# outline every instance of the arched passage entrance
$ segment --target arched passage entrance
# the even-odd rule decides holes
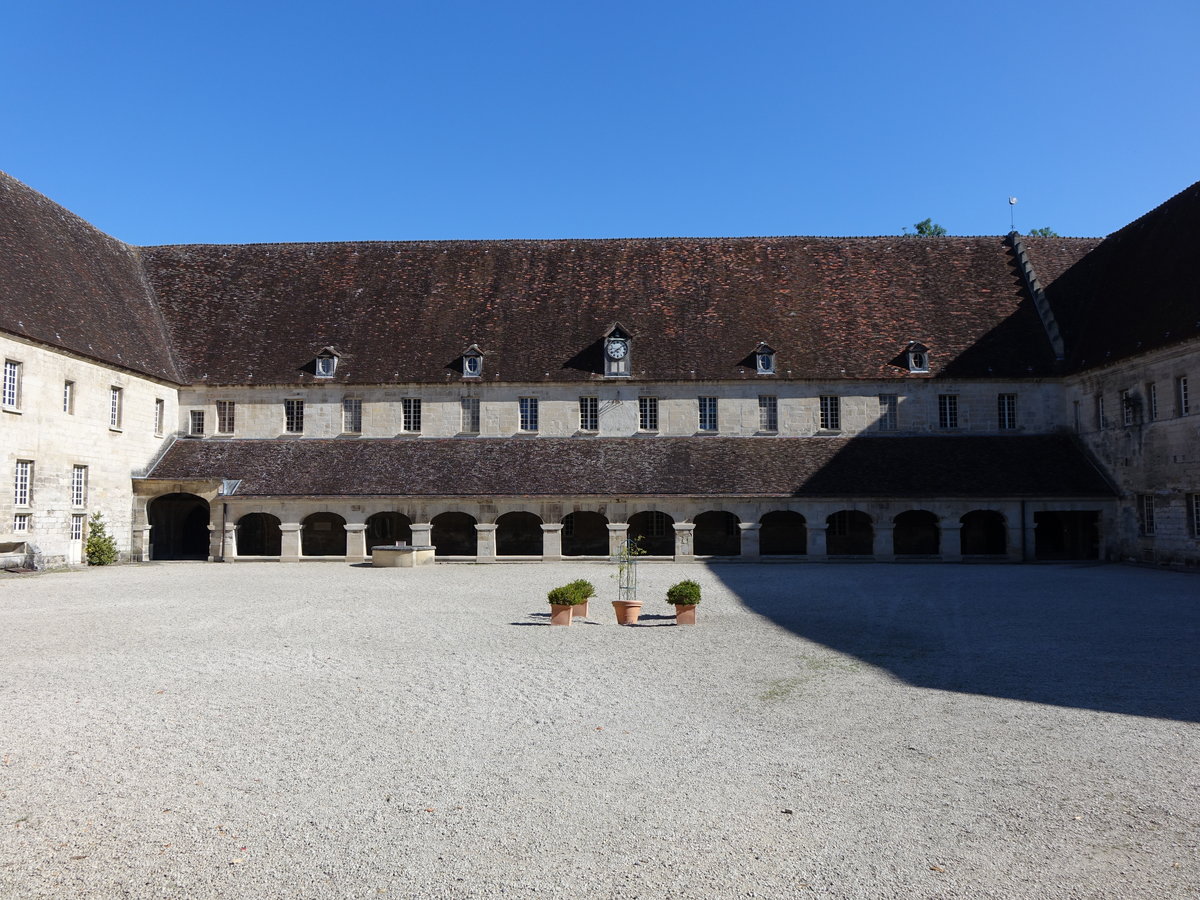
[[[628,527],[628,538],[637,541],[640,547],[650,556],[674,556],[675,550],[674,519],[670,516],[658,511],[638,512],[629,518]]]
[[[279,519],[274,515],[263,513],[251,513],[241,517],[238,521],[236,529],[236,551],[238,556],[280,556],[282,537]]]
[[[725,511],[709,511],[694,517],[694,554],[699,555],[722,556],[738,556],[741,552],[741,537],[738,516]]]
[[[406,516],[397,512],[380,512],[372,515],[366,519],[366,547],[368,554],[373,546],[394,545],[398,542],[411,543],[412,539],[411,520]]]
[[[543,556],[543,540],[542,521],[537,515],[527,512],[509,512],[496,519],[496,552],[498,556]]]
[[[866,513],[855,510],[840,510],[827,518],[827,555],[872,555],[874,535],[871,519]]]
[[[939,553],[940,533],[937,516],[933,513],[925,510],[909,510],[894,517],[893,542],[893,550],[896,555],[915,555],[932,556]]]
[[[766,513],[760,520],[760,555],[802,555],[807,553],[807,531],[805,518],[797,512],[783,510]]]
[[[1007,529],[1005,520],[1002,514],[993,510],[972,510],[961,517],[961,555],[1004,555],[1007,551]]]
[[[147,510],[148,520],[151,527],[151,557],[156,560],[206,560],[209,556],[209,528],[210,516],[209,503],[202,498],[188,493],[174,493],[157,497],[149,503]]]
[[[431,521],[431,540],[435,548],[435,556],[477,556],[477,541],[476,520],[468,514],[457,512],[447,512],[434,517]]]
[[[570,513],[563,519],[562,542],[562,552],[564,556],[607,556],[609,549],[608,519],[600,513],[583,511]]]
[[[332,512],[321,512],[310,515],[302,522],[301,535],[301,555],[306,556],[345,556],[347,543],[344,518]]]

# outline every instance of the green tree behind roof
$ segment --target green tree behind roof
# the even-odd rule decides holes
[[[915,236],[943,236],[947,234],[947,230],[939,224],[933,222],[931,218],[927,218],[914,224]],[[906,227],[903,231],[904,234],[911,234]]]
[[[1049,227],[1043,227],[1034,229],[1029,232],[1030,236],[1049,237],[1059,237],[1061,236]]]

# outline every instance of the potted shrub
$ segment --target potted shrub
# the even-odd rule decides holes
[[[582,602],[575,604],[572,608],[572,617],[588,617],[588,604],[590,599],[595,596],[595,589],[592,583],[584,579],[578,579],[565,586],[570,589],[578,596],[583,598]]]
[[[667,600],[676,607],[676,625],[696,625],[696,608],[701,600],[701,589],[697,582],[690,580],[684,580],[670,587],[667,592]]]
[[[548,593],[548,600],[551,606],[551,625],[569,626],[573,617],[573,608],[586,602],[588,598],[586,594],[581,594],[580,590],[572,585],[565,585],[551,589]]]

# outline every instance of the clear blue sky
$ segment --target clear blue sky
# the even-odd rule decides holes
[[[1015,195],[1018,230],[1050,225],[1063,235],[1106,235],[1200,178],[1200,2],[1107,2],[733,2],[540,2],[207,2],[200,3],[40,0],[7,4],[0,46],[0,167],[117,237],[135,244],[375,239],[379,240],[789,234],[894,234],[929,215],[954,234],[1001,234],[1009,230],[1008,196]]]

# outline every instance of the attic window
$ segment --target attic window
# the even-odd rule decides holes
[[[462,378],[480,378],[482,374],[483,362],[483,354],[476,345],[471,345],[462,355]]]
[[[760,342],[754,353],[756,366],[756,373],[760,375],[772,375],[776,373],[775,362],[775,352],[771,347],[764,343]]]
[[[929,373],[929,367],[928,348],[921,344],[913,342],[909,346],[906,352],[908,367],[910,373]]]
[[[318,377],[328,378],[333,376],[336,370],[337,364],[337,357],[333,355],[321,355],[316,358],[315,363],[315,375]]]

